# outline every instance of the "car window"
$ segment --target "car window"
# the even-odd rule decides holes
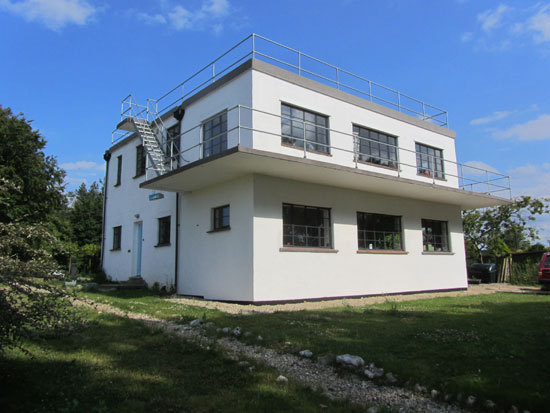
[[[545,260],[544,267],[545,268],[550,268],[550,255],[547,255]]]

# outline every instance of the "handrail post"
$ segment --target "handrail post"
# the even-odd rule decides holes
[[[425,108],[425,104],[426,103],[422,102],[422,108],[423,120],[427,119],[426,118]]]
[[[241,105],[239,104],[237,109],[238,111],[238,146],[240,146],[241,138]]]
[[[255,56],[255,38],[256,36],[253,32],[252,37],[252,57],[254,60]]]
[[[487,194],[490,194],[490,186],[488,174],[488,170],[485,170],[486,179],[487,185]]]
[[[401,95],[399,91],[397,92],[398,102],[398,111],[401,112]]]

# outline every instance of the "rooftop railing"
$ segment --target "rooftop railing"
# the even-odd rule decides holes
[[[448,115],[447,111],[375,82],[297,50],[256,34],[251,34],[163,95],[156,99],[147,99],[147,104],[140,107],[145,109],[145,113],[150,121],[166,112],[201,90],[243,62],[251,58],[259,59],[297,74],[320,82],[346,92],[443,127],[448,127]],[[132,104],[126,97],[122,102],[121,121],[132,115],[129,108]],[[113,136],[113,142],[127,135],[117,132]]]

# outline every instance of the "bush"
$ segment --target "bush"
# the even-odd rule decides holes
[[[538,263],[526,262],[524,263],[515,263],[512,265],[511,278],[510,280],[511,284],[520,285],[536,285],[538,282]]]

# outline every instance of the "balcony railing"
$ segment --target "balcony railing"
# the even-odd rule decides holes
[[[204,149],[215,147],[215,140],[223,140],[225,149],[240,145],[252,148],[287,154],[293,155],[385,174],[396,177],[408,178],[443,186],[459,188],[466,190],[511,198],[510,177],[494,171],[491,171],[433,156],[427,166],[417,162],[417,154],[415,150],[388,144],[384,144],[395,150],[397,159],[392,159],[396,167],[387,167],[371,162],[364,162],[360,160],[373,155],[360,152],[359,140],[369,140],[378,144],[378,141],[358,136],[352,133],[328,128],[324,128],[329,139],[328,143],[308,141],[304,136],[301,140],[295,136],[291,137],[298,145],[294,144],[291,149],[284,145],[285,136],[281,132],[281,115],[260,110],[241,105],[237,105],[227,110],[227,125],[226,130],[208,139],[203,139],[201,123],[191,128],[181,131],[179,145],[172,140],[169,144],[165,168],[170,170],[216,154]],[[148,170],[148,179],[157,172]],[[316,150],[320,147],[326,148],[322,151]],[[378,154],[377,159],[384,160]],[[401,137],[402,142],[407,137]]]
[[[127,97],[122,101],[121,120],[131,116],[136,107],[147,120],[152,121],[206,87],[241,63],[251,58],[261,60],[295,73],[301,76],[309,78],[346,92],[443,127],[448,127],[448,115],[447,111],[393,89],[380,84],[314,57],[256,34],[251,34],[163,95],[156,99],[147,99],[146,105],[136,106],[132,109],[133,104]],[[112,135],[113,143],[129,135],[115,130]]]

